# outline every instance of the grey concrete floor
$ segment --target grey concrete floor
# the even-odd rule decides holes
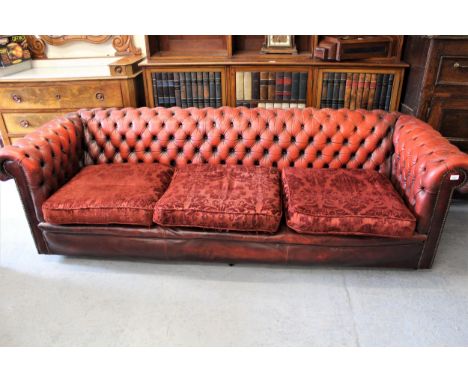
[[[233,267],[221,264],[186,264],[140,261],[106,260],[37,255],[13,180],[0,185],[0,346],[18,346],[283,346],[468,346],[468,204],[457,203],[452,206],[434,268],[428,271],[238,265]]]

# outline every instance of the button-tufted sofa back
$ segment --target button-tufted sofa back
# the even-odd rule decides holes
[[[282,168],[290,166],[308,168],[338,167],[375,169],[388,175],[391,167],[392,143],[392,134],[398,114],[381,111],[316,109],[312,108],[281,110],[274,110],[223,107],[218,109],[138,108],[82,110],[78,112],[84,127],[85,151],[84,165],[103,163],[136,162],[156,162],[176,166],[195,163],[259,165]]]

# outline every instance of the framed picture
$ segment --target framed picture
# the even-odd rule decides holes
[[[265,35],[265,41],[260,52],[265,53],[271,53],[292,54],[298,54],[296,49],[293,35]]]

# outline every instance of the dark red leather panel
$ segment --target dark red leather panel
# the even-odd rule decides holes
[[[179,166],[194,163],[258,165],[265,167],[305,167],[357,168],[374,169],[388,175],[390,171],[390,158],[392,151],[392,135],[398,113],[388,113],[379,110],[369,111],[361,110],[357,111],[308,108],[304,109],[274,110],[223,107],[218,109],[142,108],[80,110],[79,114],[86,126],[85,133],[86,150],[85,164],[131,162],[161,163]]]
[[[43,205],[43,212],[45,221],[54,224],[122,224],[148,226],[152,225],[152,218],[155,204],[167,188],[170,182],[173,172],[172,168],[159,164],[119,164],[107,165],[99,165],[87,166],[65,185],[50,197]]]
[[[307,169],[287,168],[282,170],[282,180],[284,191],[284,200],[286,215],[286,220],[289,227],[300,233],[354,235],[372,235],[394,237],[405,237],[414,235],[416,220],[386,177],[378,172],[370,170],[342,169]]]
[[[148,229],[134,227],[64,226],[54,226],[43,222],[40,227],[48,241],[52,253],[56,253],[79,256],[96,256],[126,257],[131,256],[144,257],[168,261],[216,261],[228,263],[257,262],[263,263],[349,265],[358,266],[417,267],[419,257],[426,235],[419,235],[399,239],[356,236],[352,237],[332,235],[305,235],[294,232],[282,225],[276,234],[204,231],[191,229],[173,229],[156,226]]]
[[[461,172],[468,171],[468,155],[463,153],[429,125],[411,116],[402,115],[397,122],[393,140],[395,153],[392,162],[392,180],[395,186],[404,197],[418,219],[417,230],[422,233],[427,233],[430,226],[430,222],[443,176],[449,172],[453,175],[466,176]]]
[[[332,240],[334,245],[342,247],[360,247],[364,246],[377,247],[382,244],[389,245],[404,245],[416,242],[423,243],[427,236],[416,233],[410,237],[393,238],[387,237],[366,236],[324,235],[319,234],[315,235],[297,233],[282,222],[275,233],[256,233],[237,231],[216,231],[185,227],[164,227],[155,225],[150,228],[131,226],[121,226],[117,225],[107,227],[103,226],[81,225],[72,226],[56,225],[45,223],[40,223],[40,229],[47,231],[61,233],[66,233],[84,235],[88,235],[92,233],[99,235],[109,235],[109,237],[119,236],[125,238],[139,237],[143,239],[166,239],[179,240],[183,238],[190,240],[195,240],[199,239],[241,242],[251,242],[256,243],[267,242],[270,244],[288,244],[325,246]]]
[[[219,165],[189,165],[177,169],[168,189],[161,199],[156,204],[154,216],[154,222],[162,226],[177,227],[195,227],[220,230],[229,230],[263,232],[275,232],[280,224],[282,212],[280,192],[280,178],[278,170],[271,168]]]
[[[36,215],[38,221],[43,221],[42,210],[42,204],[47,198],[76,174],[82,166],[83,151],[82,146],[83,130],[80,118],[71,116],[70,118],[56,118],[13,144],[0,149],[0,180],[7,180],[9,176],[4,167],[4,162],[14,162],[21,168],[33,202]]]

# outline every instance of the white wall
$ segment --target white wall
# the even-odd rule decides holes
[[[61,46],[55,46],[47,45],[47,49],[46,53],[48,58],[62,58],[85,57],[94,57],[113,56],[115,55],[115,51],[112,46],[112,39],[111,39],[103,44],[94,44],[81,41],[73,41]],[[134,42],[137,47],[141,48],[143,56],[145,54],[145,46],[144,35],[133,35]]]

